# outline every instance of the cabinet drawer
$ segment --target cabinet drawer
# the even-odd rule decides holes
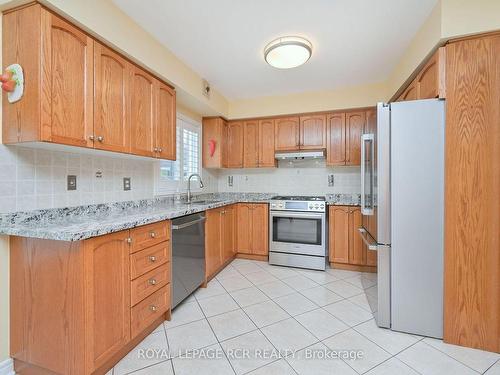
[[[145,298],[166,285],[170,282],[170,262],[160,266],[137,278],[131,282],[131,306],[134,306]]]
[[[163,264],[164,264],[170,260],[170,241],[166,241],[146,249],[140,251],[130,255],[130,270],[131,280],[132,280],[150,271]]]
[[[131,244],[131,253],[134,253],[138,251],[159,243],[170,239],[170,221],[163,221],[155,223],[138,227],[131,230],[130,235],[132,241]]]
[[[131,309],[131,337],[135,337],[170,308],[170,284],[160,289],[139,303]]]

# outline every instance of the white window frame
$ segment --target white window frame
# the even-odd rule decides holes
[[[171,193],[185,192],[187,188],[187,180],[183,180],[183,168],[181,163],[180,170],[180,180],[162,180],[160,177],[160,170],[162,161],[159,161],[155,167],[155,194],[158,195],[173,194]],[[198,166],[198,170],[201,176],[202,172],[202,127],[200,123],[180,113],[177,113],[176,120],[176,143],[177,143],[177,134],[185,128],[189,130],[195,131],[199,133],[198,142],[199,151]],[[196,182],[191,184],[191,192],[198,192],[202,190]],[[179,147],[180,145],[176,144],[176,154],[182,159],[178,162],[182,163],[183,153]]]

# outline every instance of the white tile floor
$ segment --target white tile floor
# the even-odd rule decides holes
[[[326,273],[271,266],[266,263],[237,259],[224,269],[206,288],[197,291],[173,312],[172,321],[164,323],[118,363],[110,374],[114,375],[131,374],[142,375],[191,374],[195,375],[216,374],[269,374],[273,375],[290,374],[359,374],[382,375],[426,374],[446,375],[475,374],[500,375],[500,355],[446,344],[439,340],[395,332],[377,327],[368,302],[376,291],[374,274],[327,269]],[[338,350],[360,350],[364,355],[358,359],[318,358],[322,355]],[[311,360],[311,353],[317,356]]]

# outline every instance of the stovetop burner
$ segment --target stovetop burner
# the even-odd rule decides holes
[[[324,196],[276,196],[271,199],[273,200],[279,200],[298,201],[324,201],[326,200]]]

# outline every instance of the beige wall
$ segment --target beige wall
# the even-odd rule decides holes
[[[284,114],[330,110],[359,107],[373,106],[379,101],[384,100],[386,95],[386,87],[385,83],[378,83],[360,86],[348,87],[330,91],[325,91],[307,92],[282,96],[262,97],[251,99],[235,101],[229,103],[229,117],[232,119]]]
[[[133,60],[152,71],[159,76],[168,81],[176,87],[178,101],[183,105],[191,108],[200,113],[227,116],[228,108],[228,101],[216,90],[212,90],[210,101],[202,95],[202,78],[179,59],[169,50],[133,21],[109,0],[41,0],[44,4],[69,18],[91,33],[110,44]],[[19,5],[20,1],[0,0],[0,9],[9,9],[14,3]]]
[[[500,0],[441,0],[442,10],[442,25],[441,38],[448,38],[484,32],[492,31],[500,29]]]

